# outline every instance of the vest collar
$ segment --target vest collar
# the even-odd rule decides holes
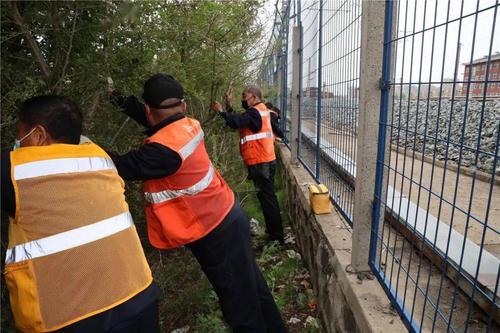
[[[176,114],[171,116],[161,121],[161,122],[150,128],[144,132],[147,136],[151,136],[166,126],[178,120],[185,118],[185,117],[182,113],[178,113]]]
[[[263,104],[265,103],[262,102],[260,102],[250,107],[251,108],[258,110],[257,107],[258,105]]]

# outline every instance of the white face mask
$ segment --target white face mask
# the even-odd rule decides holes
[[[29,135],[33,133],[36,128],[35,126],[30,132],[26,134],[23,138],[19,139],[15,139],[15,144],[14,142],[13,150],[15,150],[21,147],[21,142],[26,139]]]

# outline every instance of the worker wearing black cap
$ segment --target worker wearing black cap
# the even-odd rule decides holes
[[[144,180],[143,184],[149,239],[153,246],[162,249],[168,249],[186,245],[192,252],[217,293],[225,320],[235,332],[286,332],[278,308],[256,263],[251,249],[248,219],[235,199],[233,192],[211,163],[204,146],[204,135],[199,122],[183,115],[187,107],[182,86],[171,76],[157,73],[145,82],[143,95],[144,105],[134,97],[122,98],[114,92],[111,100],[123,107],[125,113],[146,127],[148,136],[141,147],[122,156],[112,155],[119,174],[126,180]]]

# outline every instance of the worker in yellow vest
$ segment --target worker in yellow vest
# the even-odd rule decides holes
[[[239,130],[240,138],[240,154],[248,170],[248,178],[253,181],[257,190],[257,194],[264,216],[269,242],[278,242],[284,244],[284,235],[279,205],[275,191],[274,178],[276,167],[276,159],[274,147],[274,134],[279,132],[272,120],[270,111],[262,101],[262,94],[260,88],[254,85],[249,85],[243,90],[241,100],[244,111],[240,113],[234,113],[232,105],[232,95],[229,91],[225,93],[226,112],[219,102],[214,102],[211,107],[223,117],[227,126]]]
[[[204,133],[198,121],[184,115],[187,108],[182,85],[170,75],[158,74],[148,79],[144,84],[143,105],[134,95],[126,98],[115,92],[112,96],[112,101],[121,107],[125,113],[147,128],[146,138],[140,148],[123,155],[111,155],[121,176],[126,180],[142,180],[149,239],[152,245],[160,249],[170,249],[186,245],[193,253],[218,296],[224,318],[234,332],[277,333],[286,331],[279,311],[253,256],[250,241],[249,221],[237,202],[231,189],[215,168],[205,149]]]
[[[4,274],[17,330],[23,332],[71,332],[75,333],[122,332],[159,332],[158,315],[158,289],[154,282],[124,196],[124,184],[108,154],[88,139],[81,140],[82,114],[77,105],[66,98],[54,95],[46,95],[28,99],[21,105],[17,125],[17,138],[14,150],[2,152],[1,183],[2,210],[10,216],[8,247],[6,253]]]

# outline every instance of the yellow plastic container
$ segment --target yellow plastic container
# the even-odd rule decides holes
[[[316,214],[327,214],[331,213],[331,203],[329,195],[329,191],[327,187],[323,184],[316,185],[309,185],[310,203],[312,211]]]

